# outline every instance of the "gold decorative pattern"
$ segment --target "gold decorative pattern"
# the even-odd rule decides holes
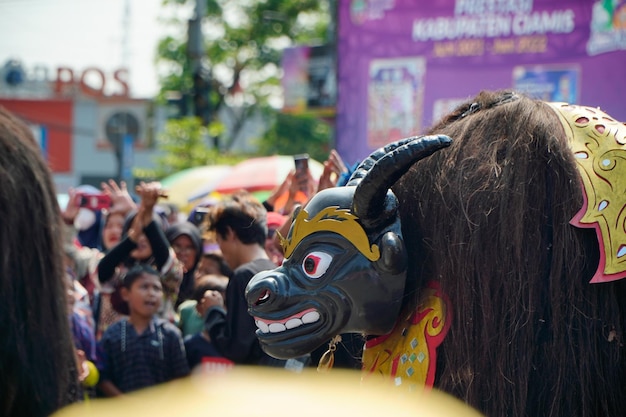
[[[309,213],[304,209],[300,210],[293,223],[288,237],[285,239],[281,237],[281,245],[284,251],[285,258],[289,258],[299,243],[305,238],[314,232],[327,231],[337,233],[353,244],[365,257],[371,261],[377,261],[380,257],[380,252],[378,246],[374,244],[370,245],[369,240],[365,231],[357,221],[357,217],[347,209],[341,209],[337,206],[331,206],[325,208],[315,215],[312,219],[308,219]]]
[[[409,390],[414,391],[433,386],[436,372],[436,349],[442,342],[450,328],[450,304],[446,296],[442,294],[436,283],[430,283],[423,296],[423,300],[414,312],[400,319],[390,334],[369,340],[366,344],[363,356],[363,369],[365,373],[364,380],[374,375],[386,378],[391,377],[394,384],[407,386]]]
[[[600,263],[591,283],[608,282],[626,277],[626,125],[618,122],[599,109],[562,103],[549,103],[556,112],[570,141],[570,145],[576,159],[584,188],[584,205],[571,221],[573,225],[585,228],[595,228],[600,246]]]

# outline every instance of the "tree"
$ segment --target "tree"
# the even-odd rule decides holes
[[[208,144],[208,136],[206,127],[202,126],[200,119],[195,117],[187,117],[176,120],[172,120],[167,123],[164,131],[158,136],[158,146],[163,152],[162,156],[156,157],[157,171],[143,174],[147,176],[161,178],[190,167],[209,165],[218,165],[225,164],[232,165],[243,160],[243,156],[224,155]]]
[[[283,48],[298,44],[320,44],[324,42],[330,18],[328,1],[310,0],[206,0],[206,14],[203,25],[205,55],[201,59],[202,68],[208,71],[208,89],[211,123],[218,122],[217,115],[232,121],[219,139],[219,148],[228,151],[249,118],[261,111],[271,111],[281,105],[280,74],[280,60]],[[187,39],[168,36],[158,44],[158,61],[160,68],[166,72],[161,78],[161,100],[171,91],[180,92],[182,99],[189,103],[194,84],[194,69],[188,53]],[[165,0],[165,4],[187,6],[191,4],[192,0]],[[187,24],[179,21],[173,21],[178,25]]]
[[[269,155],[274,154],[291,155],[303,153],[307,153],[314,159],[321,161],[326,160],[330,152],[329,145],[329,139],[332,135],[332,126],[329,124],[311,115],[297,115],[278,113],[275,116],[275,121],[264,137],[260,142],[259,151],[260,154]]]

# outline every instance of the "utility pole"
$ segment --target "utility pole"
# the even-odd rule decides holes
[[[202,21],[206,11],[206,0],[196,0],[194,12],[194,16],[189,20],[188,33],[188,46],[187,50],[190,61],[193,80],[192,98],[194,115],[200,118],[205,126],[209,124],[210,120],[210,104],[209,100],[210,86],[210,72],[203,63],[203,58],[205,54],[204,43],[204,39],[202,29]]]
[[[105,128],[105,132],[108,139],[113,146],[118,165],[117,176],[117,182],[125,181],[130,189],[134,189],[134,178],[132,173],[132,169],[134,162],[134,144],[139,134],[139,123],[135,116],[128,112],[119,110],[115,113],[106,121]],[[121,47],[122,53],[121,60],[122,68],[130,69],[130,61],[129,38],[131,17],[130,0],[125,0],[122,18],[122,32]]]
[[[121,60],[121,67],[127,69],[130,73],[130,27],[131,17],[130,0],[125,0],[122,21],[122,30],[121,49],[122,53]]]

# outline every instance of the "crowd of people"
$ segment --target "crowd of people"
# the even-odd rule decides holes
[[[301,202],[295,196],[304,190],[307,197],[322,189],[336,185],[348,170],[337,153],[332,150],[319,180],[315,181],[309,172],[302,174],[293,170],[264,202],[245,190],[203,203],[187,217],[176,208],[167,203],[167,191],[157,182],[140,182],[131,193],[124,182],[109,181],[101,184],[100,192],[108,197],[109,207],[92,209],[95,222],[80,224],[82,194],[76,189],[70,189],[67,206],[60,208],[64,227],[65,268],[68,287],[71,327],[80,368],[84,370],[82,389],[87,397],[112,397],[179,378],[194,372],[210,371],[240,364],[279,367],[297,371],[312,363],[309,356],[290,360],[278,360],[266,354],[261,348],[255,334],[256,325],[246,309],[245,288],[256,273],[281,265],[283,258],[278,231],[289,226],[290,213]],[[286,202],[279,209],[274,207],[278,198],[287,195]]]
[[[285,361],[270,357],[259,347],[253,318],[248,315],[244,292],[248,282],[257,272],[278,267],[283,259],[278,230],[289,226],[290,213],[299,203],[293,196],[304,189],[309,197],[321,189],[337,185],[348,171],[337,153],[332,151],[318,182],[292,171],[266,201],[260,201],[244,190],[202,207],[201,214],[186,218],[167,202],[167,191],[158,182],[140,183],[131,191],[124,182],[109,181],[101,184],[100,191],[111,204],[94,210],[81,205],[81,189],[70,189],[67,205],[60,207],[49,169],[27,125],[5,110],[0,108],[0,171],[3,179],[0,197],[3,215],[0,237],[4,250],[0,288],[0,349],[2,356],[0,371],[0,414],[45,416],[67,404],[96,397],[116,396],[217,367],[231,367],[240,364],[301,369],[310,363],[309,357]],[[278,211],[273,204],[286,193],[287,201]]]
[[[124,183],[111,180],[100,185],[108,205],[96,209],[81,207],[82,195],[79,189],[70,189],[68,204],[61,208],[48,166],[28,126],[0,107],[0,244],[4,254],[0,267],[0,415],[48,416],[69,404],[101,397],[118,397],[195,373],[245,365],[301,370],[316,363],[324,349],[286,362],[267,355],[260,347],[253,318],[249,315],[244,290],[257,272],[275,268],[284,261],[279,237],[285,234],[299,202],[293,197],[304,189],[309,198],[322,189],[342,184],[349,172],[336,152],[331,152],[319,181],[293,171],[265,202],[244,190],[197,208],[186,218],[167,202],[167,191],[158,182],[140,183],[130,191]],[[470,317],[475,311],[486,311],[480,322],[463,321],[463,326],[486,328],[483,323],[499,324],[497,333],[457,331],[454,341],[436,361],[444,363],[442,388],[471,405],[488,405],[493,410],[510,411],[513,403],[520,416],[549,404],[555,415],[573,415],[582,410],[604,410],[580,415],[618,415],[607,411],[624,409],[620,382],[623,374],[619,326],[624,313],[618,308],[623,286],[588,286],[587,275],[596,266],[585,257],[591,238],[569,228],[582,194],[556,209],[532,196],[575,195],[576,173],[568,136],[556,138],[553,133],[560,119],[539,114],[529,126],[527,116],[519,118],[546,151],[527,164],[545,170],[544,183],[520,195],[517,177],[510,188],[499,185],[518,174],[511,170],[490,189],[506,208],[512,194],[523,203],[519,216],[502,214],[511,225],[490,221],[502,238],[484,250],[484,239],[472,239],[467,251],[480,253],[473,265],[482,272],[462,272],[472,280],[457,280],[456,272],[468,269],[463,255],[449,263],[449,237],[469,230],[464,216],[454,216],[467,207],[450,205],[442,215],[439,193],[454,201],[468,181],[482,185],[481,169],[473,177],[457,176],[458,184],[439,177],[440,185],[419,187],[440,174],[440,165],[451,160],[435,161],[413,177],[400,180],[394,191],[400,200],[411,203],[417,195],[420,209],[441,216],[405,241],[419,249],[414,239],[427,241],[433,254],[440,254],[445,271],[407,266],[411,274],[435,273],[456,290],[456,317]],[[441,122],[451,137],[471,113],[482,107],[482,127],[496,125],[483,120],[500,120],[515,95],[515,106],[526,114],[554,111],[508,92],[502,95],[484,91],[478,98],[480,106],[471,100]],[[510,327],[510,317],[488,312],[510,310],[510,303],[484,296],[476,303],[473,290],[486,282],[491,277],[494,289],[516,301],[524,291],[517,284],[532,279],[531,305],[540,319],[534,326]],[[515,230],[526,245],[526,232],[548,218],[549,251],[558,250],[557,262],[551,256],[507,257],[510,249],[508,231]],[[335,367],[359,368],[363,339],[342,334],[328,342],[336,349]],[[601,124],[585,126],[599,110],[573,106],[587,116],[582,117],[568,109],[567,126],[582,125],[574,140],[586,140],[589,131],[614,138],[623,131]],[[482,270],[497,250],[521,279],[501,280],[501,266],[483,275]],[[514,151],[502,164],[525,163],[535,148],[516,140]],[[483,146],[456,148],[470,151],[467,158],[449,154],[458,161],[479,161]],[[507,140],[468,129],[469,143],[476,138],[491,146],[493,140]],[[578,385],[578,397],[563,395],[578,376],[588,383]],[[397,327],[401,346],[413,346],[417,339],[405,338],[407,328]],[[493,335],[504,332],[515,344],[493,345]],[[521,323],[533,309],[521,304],[513,319]],[[501,364],[496,370],[482,350],[466,348],[478,343]],[[445,234],[439,229],[453,216],[463,219]],[[539,221],[519,226],[516,221],[530,211]],[[468,359],[471,352],[474,372],[458,378]],[[493,384],[500,380],[511,386],[511,374],[519,379],[514,390]],[[495,387],[506,400],[483,397]],[[479,201],[474,215],[489,224]],[[524,274],[528,258],[537,260],[530,270],[543,273]],[[403,205],[411,221],[416,205]],[[275,202],[287,192],[287,203],[278,208]],[[606,116],[601,123],[624,127]],[[547,301],[545,312],[539,311],[550,289],[552,295]],[[593,385],[599,378],[616,384]],[[517,355],[530,345],[532,355]],[[553,230],[566,239],[551,240]],[[543,243],[523,248],[544,250]],[[569,351],[580,346],[580,359]],[[529,392],[527,381],[540,384]],[[547,328],[543,316],[557,324]],[[544,398],[551,386],[559,391]],[[544,235],[538,233],[534,239],[543,242]],[[543,274],[550,271],[549,287]],[[408,294],[419,294],[412,285]],[[395,144],[385,155],[395,153]],[[561,163],[552,163],[558,153]],[[562,178],[555,188],[553,178]]]

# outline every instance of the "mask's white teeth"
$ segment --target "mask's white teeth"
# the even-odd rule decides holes
[[[295,318],[289,320],[285,323],[285,327],[288,329],[292,329],[300,326],[303,324],[302,320]]]
[[[269,328],[267,324],[264,322],[260,320],[256,320],[256,322],[255,322],[257,326],[261,331],[263,333],[267,333],[269,332]]]
[[[269,325],[269,329],[270,333],[277,333],[284,332],[286,329],[285,325],[281,323],[272,323]]]
[[[285,331],[288,329],[293,329],[301,326],[304,324],[308,324],[316,322],[321,318],[319,312],[312,310],[308,311],[300,318],[295,315],[287,319],[283,322],[277,322],[279,321],[268,323],[258,318],[254,321],[257,327],[262,333],[280,333]]]
[[[302,322],[306,324],[313,323],[319,320],[320,318],[320,314],[316,311],[312,311],[307,313],[302,317]]]

